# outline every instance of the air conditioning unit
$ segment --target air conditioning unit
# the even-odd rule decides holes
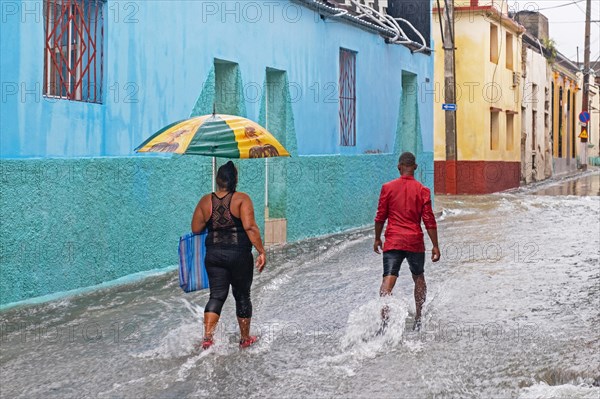
[[[521,77],[519,72],[513,72],[512,75],[512,86],[515,87],[519,85],[520,83]]]

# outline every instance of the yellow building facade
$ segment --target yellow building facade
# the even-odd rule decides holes
[[[519,186],[520,180],[521,100],[521,35],[524,31],[523,27],[508,17],[506,2],[494,1],[472,1],[455,1],[456,91],[457,107],[456,160],[446,160],[446,138],[445,111],[441,109],[444,102],[444,53],[442,35],[440,31],[438,10],[434,7],[435,26],[434,30],[435,50],[434,72],[436,93],[439,89],[442,95],[436,95],[434,115],[434,153],[436,177],[435,188],[437,193],[464,194],[478,194],[499,191]]]
[[[577,70],[575,66],[569,68],[569,65],[563,65],[559,62],[555,62],[552,67],[553,74],[552,89],[552,101],[551,108],[553,155],[554,161],[554,174],[559,174],[573,171],[577,169],[576,157],[579,155],[581,146],[579,136],[581,130],[578,117],[582,107],[582,97],[580,91],[579,78],[577,75]]]

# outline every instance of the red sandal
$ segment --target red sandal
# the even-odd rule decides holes
[[[241,350],[248,347],[257,342],[259,338],[256,336],[249,336],[249,338],[242,340],[241,339],[239,345]]]
[[[203,350],[207,350],[208,349],[214,344],[214,340],[211,338],[204,337],[201,346]]]

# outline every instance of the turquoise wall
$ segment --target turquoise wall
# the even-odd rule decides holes
[[[156,130],[173,121],[212,112],[213,103],[219,112],[240,114],[267,125],[270,129],[292,154],[292,159],[270,159],[269,196],[272,217],[287,217],[289,241],[336,232],[372,223],[381,184],[397,177],[396,163],[399,154],[407,149],[418,154],[418,178],[433,189],[431,97],[417,95],[416,87],[432,76],[432,58],[426,54],[413,54],[403,46],[385,44],[380,36],[345,23],[321,20],[316,13],[295,3],[282,0],[262,10],[262,17],[253,22],[240,10],[239,18],[208,6],[222,7],[226,2],[134,2],[125,10],[122,2],[108,1],[105,7],[105,97],[102,105],[48,99],[27,91],[43,80],[43,24],[19,8],[18,14],[3,12],[0,29],[2,90],[0,160],[2,192],[0,198],[3,220],[0,226],[0,304],[101,283],[136,272],[176,265],[178,237],[189,230],[190,218],[198,199],[211,188],[211,160],[199,157],[134,155],[133,148]],[[339,47],[357,50],[357,147],[339,147],[337,91]],[[236,161],[240,170],[240,190],[248,192],[254,200],[258,224],[263,227],[264,181],[264,160]],[[249,3],[231,2],[231,9]],[[30,10],[42,2],[27,2]]]
[[[150,158],[145,157],[120,158],[0,160],[2,192],[0,202],[3,218],[0,228],[1,245],[0,250],[0,304],[101,283],[129,274],[177,264],[177,245],[179,236],[189,231],[192,213],[199,198],[210,190],[210,159],[199,157]],[[293,241],[370,224],[373,220],[381,184],[396,177],[397,155],[334,156],[311,156],[287,159],[271,170],[271,180],[287,185],[286,214],[288,221],[288,240]],[[255,203],[257,223],[263,228],[264,220],[261,206],[264,202],[264,160],[245,160],[237,162],[240,172],[240,190],[249,193]],[[431,187],[433,183],[432,169],[419,168],[417,177]],[[419,163],[432,164],[432,154],[419,154]]]

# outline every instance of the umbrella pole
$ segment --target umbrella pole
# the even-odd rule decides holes
[[[216,190],[216,157],[212,157],[212,192],[215,192]],[[216,103],[214,100],[213,105],[213,118],[216,114]]]
[[[216,190],[216,157],[212,157],[212,192],[215,192]]]
[[[265,157],[265,217],[265,222],[269,217],[269,202],[268,198],[269,192],[268,185],[269,187],[269,166],[268,157]],[[265,127],[268,132],[268,112],[269,94],[268,89],[269,85],[267,83],[265,86]]]
[[[268,187],[269,181],[269,165],[268,158],[265,158],[265,219],[269,219],[269,204],[268,199],[269,191]]]

